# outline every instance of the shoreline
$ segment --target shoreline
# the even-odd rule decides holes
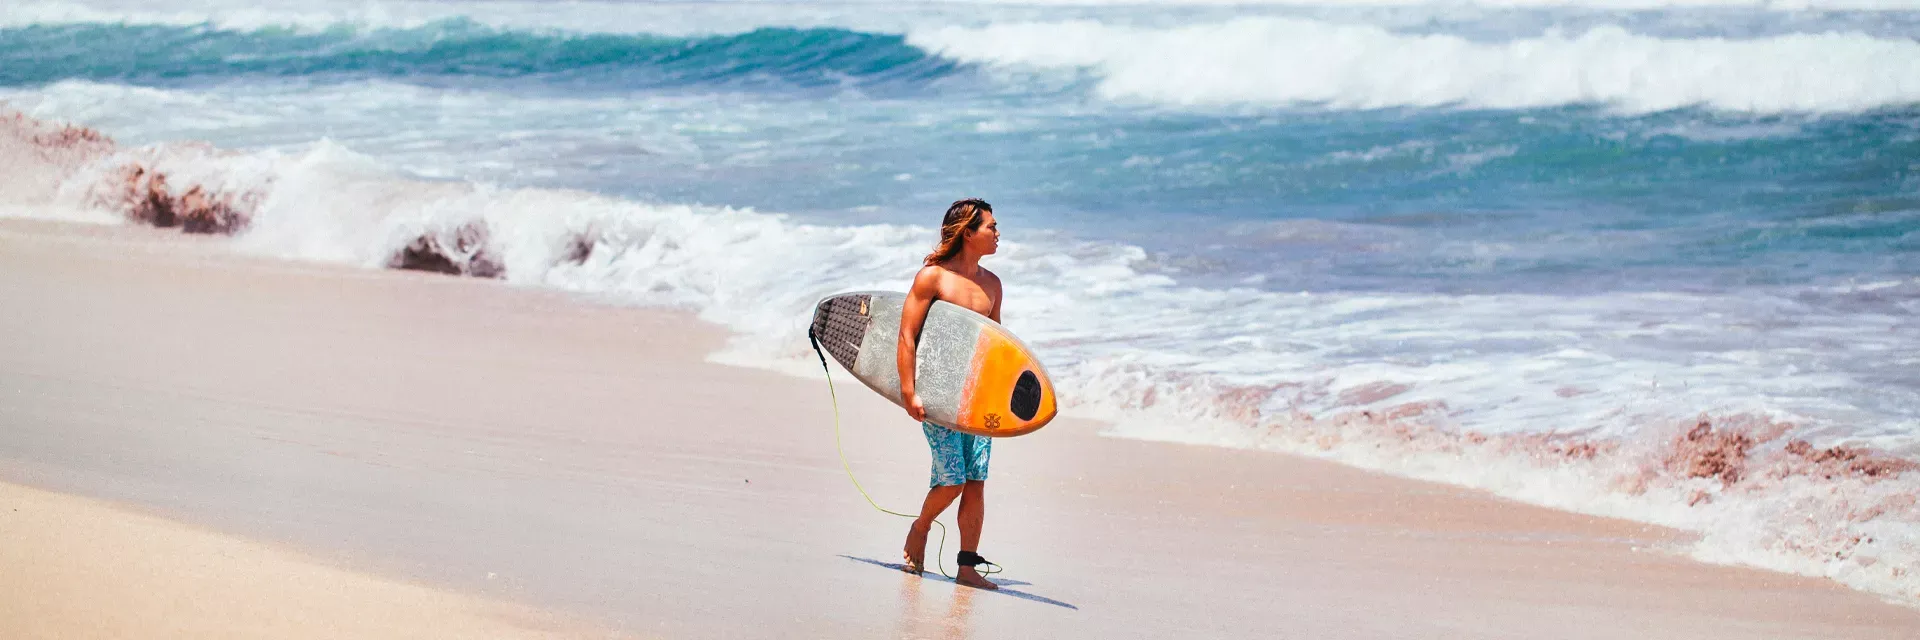
[[[835,455],[821,381],[704,362],[726,334],[681,312],[595,306],[558,293],[479,280],[256,259],[150,230],[0,220],[0,292],[37,303],[0,316],[12,346],[0,353],[1,417],[23,427],[0,435],[0,480],[129,504],[230,535],[288,545],[347,568],[523,604],[661,636],[739,637],[1062,634],[1270,636],[1279,631],[1339,639],[1449,634],[1477,637],[1900,638],[1920,629],[1920,613],[1816,578],[1705,564],[1658,550],[1676,540],[1674,530],[1526,505],[1475,490],[1393,477],[1293,455],[1101,437],[1098,424],[1067,418],[998,449],[983,554],[1003,564],[1010,594],[986,594],[889,571],[905,521],[874,513],[851,489]],[[842,398],[848,460],[881,504],[897,510],[916,501],[925,481],[924,447],[885,401],[854,392]]]

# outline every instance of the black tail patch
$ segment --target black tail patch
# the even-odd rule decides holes
[[[868,297],[864,295],[849,294],[832,297],[822,301],[817,307],[809,332],[818,346],[850,371],[854,366],[871,318],[867,315]]]

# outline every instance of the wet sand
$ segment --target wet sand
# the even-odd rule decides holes
[[[466,597],[513,601],[619,632],[672,637],[827,637],[1772,638],[1909,638],[1920,636],[1920,613],[1817,579],[1699,564],[1673,552],[1685,539],[1671,530],[1526,506],[1467,490],[1387,477],[1286,455],[1100,438],[1097,424],[1070,419],[996,446],[983,555],[1007,567],[1003,592],[981,592],[893,571],[906,521],[871,510],[840,469],[824,382],[702,362],[725,335],[684,313],[592,306],[561,295],[473,279],[282,262],[235,256],[218,241],[138,229],[0,220],[0,420],[0,480],[104,500],[228,535],[280,545],[368,580],[432,585]],[[910,510],[924,493],[927,455],[918,429],[895,408],[841,376],[846,451],[861,480],[885,507]],[[104,581],[58,596],[88,603],[120,585]]]

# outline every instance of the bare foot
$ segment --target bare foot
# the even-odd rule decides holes
[[[924,548],[927,540],[930,527],[921,527],[916,524],[910,526],[903,552],[904,562],[903,572],[919,575],[924,574]]]
[[[961,585],[988,590],[999,590],[999,585],[987,580],[972,567],[964,566],[958,568],[956,582]]]

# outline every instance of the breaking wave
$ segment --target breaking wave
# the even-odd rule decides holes
[[[1635,113],[1694,107],[1761,113],[1857,111],[1920,105],[1920,42],[1852,33],[1801,33],[1751,39],[1707,38],[1671,39],[1636,34],[1616,25],[1507,41],[1481,42],[1454,35],[1398,33],[1378,26],[1288,18],[1242,18],[1223,22],[1167,28],[1117,26],[1089,21],[1015,23],[932,29],[911,33],[908,42],[952,59],[1010,69],[1083,70],[1097,78],[1097,92],[1107,98],[1163,105],[1317,106],[1342,109],[1459,107],[1497,110],[1597,104]]]
[[[978,26],[902,27],[903,33],[837,27],[760,27],[724,34],[614,33],[492,25],[457,16],[400,27],[342,23],[318,28],[224,27],[213,24],[39,23],[0,28],[0,85],[24,86],[78,80],[156,84],[254,77],[493,81],[511,79],[584,86],[599,90],[674,87],[737,88],[923,88],[944,79],[986,68],[1014,88],[1087,87],[1102,99],[1167,107],[1295,107],[1337,109],[1426,108],[1529,109],[1591,104],[1632,113],[1697,107],[1759,114],[1856,112],[1920,106],[1920,41],[1854,32],[1785,33],[1751,38],[1652,36],[1612,25],[1487,41],[1443,33],[1407,33],[1376,25],[1287,17],[1247,17],[1175,27],[1136,26],[1095,21],[996,22]]]

